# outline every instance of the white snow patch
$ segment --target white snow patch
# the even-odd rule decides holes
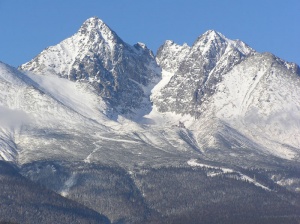
[[[212,177],[226,173],[235,173],[239,174],[239,179],[245,181],[252,183],[256,186],[268,191],[272,191],[269,188],[259,183],[255,180],[252,178],[241,173],[242,172],[235,171],[232,169],[222,167],[218,167],[205,164],[198,163],[196,159],[192,159],[188,161],[188,165],[195,167],[202,167],[216,169],[220,170],[222,172],[211,172],[206,175]]]
[[[162,70],[162,78],[160,82],[151,90],[152,96],[150,97],[156,97],[156,95],[160,94],[160,90],[169,83],[170,80],[174,74],[173,72],[169,72],[165,70]]]

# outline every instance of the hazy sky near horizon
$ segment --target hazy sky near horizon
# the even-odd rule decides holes
[[[97,16],[109,26],[126,42],[132,45],[138,42],[143,42],[156,53],[157,49],[167,40],[173,40],[179,44],[186,43],[190,45],[202,34],[207,30],[212,29],[220,32],[230,39],[240,39],[259,52],[270,52],[285,60],[300,64],[300,0],[254,0],[250,1],[236,0],[153,0],[149,1],[143,0],[44,0],[0,0],[0,20],[1,24],[0,45],[0,61],[17,66],[30,60],[47,47],[54,45],[74,34],[85,20],[93,16]]]

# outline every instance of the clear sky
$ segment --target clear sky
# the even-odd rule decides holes
[[[47,47],[56,44],[75,33],[83,22],[89,17],[97,16],[112,28],[125,42],[132,44],[143,42],[155,52],[168,38],[180,44],[186,43],[190,45],[195,41],[197,37],[209,29],[213,29],[222,33],[230,39],[240,39],[259,52],[271,52],[285,60],[300,63],[300,0],[188,0],[0,0],[0,21],[1,25],[0,42],[0,61],[17,66],[30,60]]]

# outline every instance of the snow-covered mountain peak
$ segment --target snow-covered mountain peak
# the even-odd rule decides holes
[[[73,81],[86,82],[90,83],[96,90],[100,96],[114,108],[113,111],[118,111],[124,114],[139,108],[146,102],[150,105],[149,91],[144,91],[151,85],[152,87],[160,76],[160,70],[157,65],[152,51],[147,48],[145,44],[139,43],[133,46],[126,43],[112,30],[101,20],[96,17],[92,17],[84,22],[77,33],[54,46],[47,48],[34,59],[20,67],[21,70],[26,70],[41,75],[55,75],[69,79]],[[148,100],[142,100],[145,96]]]
[[[107,26],[102,20],[97,17],[92,17],[90,18],[83,22],[83,23],[80,29],[88,28],[93,29],[99,27],[99,29],[102,25],[102,27],[106,26],[107,28]]]
[[[214,44],[219,44],[228,42],[226,37],[220,33],[216,31],[212,30],[208,30],[203,34],[199,36],[195,42],[194,41],[193,47],[195,47]]]
[[[209,30],[207,31],[200,36],[205,37],[206,37],[210,39],[215,39],[220,38],[226,40],[227,38],[221,33],[217,31],[213,30]]]
[[[112,44],[115,42],[123,42],[113,30],[100,19],[96,17],[92,17],[84,22],[80,28],[78,32],[79,35],[87,36],[90,40],[92,42],[101,42],[102,38],[105,42],[113,42],[108,44]]]
[[[243,60],[256,52],[240,40],[230,40],[220,33],[213,30],[209,30],[197,38],[192,47],[178,45],[171,41],[168,41],[159,48],[157,55],[157,61],[164,71],[174,73],[167,84],[161,89],[160,94],[156,94],[153,100],[159,111],[163,112],[170,111],[182,114],[190,114],[198,116],[198,109],[204,101],[207,101],[210,96],[214,94],[217,84],[223,80],[224,75]]]
[[[83,23],[82,27],[86,26],[89,27],[96,27],[100,25],[108,26],[101,20],[101,19],[95,16],[96,17],[92,17],[88,19]]]
[[[224,53],[231,50],[237,50],[241,52],[242,54],[247,55],[255,51],[243,42],[239,40],[232,40],[227,38],[222,34],[221,33],[214,30],[209,30],[204,33],[205,34],[200,35],[194,43],[192,47],[195,50],[200,51],[203,56],[206,57],[212,58],[213,57],[219,57]]]
[[[100,56],[104,59],[107,67],[111,64],[108,60],[112,61],[113,53],[118,46],[116,45],[126,46],[126,43],[123,42],[114,31],[109,28],[104,22],[96,17],[92,17],[84,22],[77,32],[72,36],[64,40],[58,44],[47,48],[43,51],[35,58],[28,62],[20,66],[20,70],[28,70],[38,74],[46,75],[47,74],[57,75],[63,77],[73,80],[88,78],[89,74],[85,74],[85,77],[79,76],[72,70],[73,66],[78,68],[80,61],[87,57],[91,60],[95,55]]]
[[[103,32],[114,33],[116,35],[114,31],[112,31],[112,29],[100,19],[96,17],[92,17],[92,18],[87,19],[81,26],[78,32],[83,33],[95,31],[98,32]]]

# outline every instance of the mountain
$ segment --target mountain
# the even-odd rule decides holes
[[[160,92],[159,97],[154,97],[153,100],[159,111],[163,112],[172,111],[181,114],[185,114],[187,113],[197,117],[199,112],[197,108],[211,95],[214,93],[216,84],[222,81],[223,75],[227,73],[233,67],[238,64],[247,57],[255,53],[255,51],[253,50],[244,43],[240,41],[233,41],[228,39],[216,31],[210,30],[200,36],[190,48],[185,45],[181,47],[177,47],[177,51],[173,49],[175,44],[167,41],[158,51],[157,56],[158,61],[164,70],[168,72],[173,72],[174,74],[168,83]],[[167,57],[174,54],[171,60]],[[166,63],[168,62],[175,65],[170,66]],[[174,91],[169,91],[170,88]],[[170,70],[171,66],[173,70]]]
[[[84,22],[76,34],[55,46],[47,48],[31,61],[21,66],[20,69],[30,71],[36,74],[44,75],[51,74],[66,78],[73,81],[90,82],[97,90],[99,94],[107,103],[111,104],[112,108],[121,114],[134,113],[134,109],[150,109],[149,94],[152,87],[160,78],[160,69],[155,60],[153,53],[142,43],[138,43],[132,46],[126,43],[100,19],[93,17]]]
[[[198,223],[200,219],[205,223],[298,223],[300,219],[299,207],[300,171],[299,157],[300,153],[299,136],[300,132],[299,67],[295,64],[286,62],[269,53],[259,53],[240,40],[230,40],[220,33],[210,30],[198,37],[192,46],[177,44],[169,40],[160,47],[156,56],[142,43],[131,46],[125,42],[100,19],[93,17],[84,22],[77,33],[55,46],[47,48],[31,61],[20,66],[18,70],[0,62],[0,158],[17,166],[16,172],[28,181],[48,189],[51,193],[62,196],[106,216],[113,223]]]
[[[174,55],[174,43],[166,42],[159,50],[157,56],[163,70],[163,74],[171,71],[170,81],[156,94],[152,95],[152,99],[157,110],[161,112],[174,112],[178,114],[188,114],[195,117],[197,121],[193,121],[193,127],[198,133],[197,140],[204,149],[208,147],[226,147],[218,135],[225,135],[229,132],[228,128],[237,131],[254,144],[246,144],[250,147],[275,155],[279,157],[298,160],[300,144],[298,137],[300,128],[298,121],[300,120],[299,114],[300,103],[297,99],[299,88],[299,67],[295,64],[286,62],[268,53],[258,53],[239,40],[233,41],[214,31],[208,31],[199,37],[188,51],[186,46],[176,47],[178,55],[172,58],[171,62],[177,70],[170,70],[166,62],[170,61],[166,55]],[[218,126],[214,132],[212,128],[203,130],[200,126],[209,123],[211,127]],[[240,145],[245,145],[245,140],[236,139]],[[228,147],[232,149],[232,142],[227,142]],[[210,144],[206,141],[213,141],[216,143]],[[275,92],[280,89],[280,94]],[[215,124],[211,123],[213,119]]]

